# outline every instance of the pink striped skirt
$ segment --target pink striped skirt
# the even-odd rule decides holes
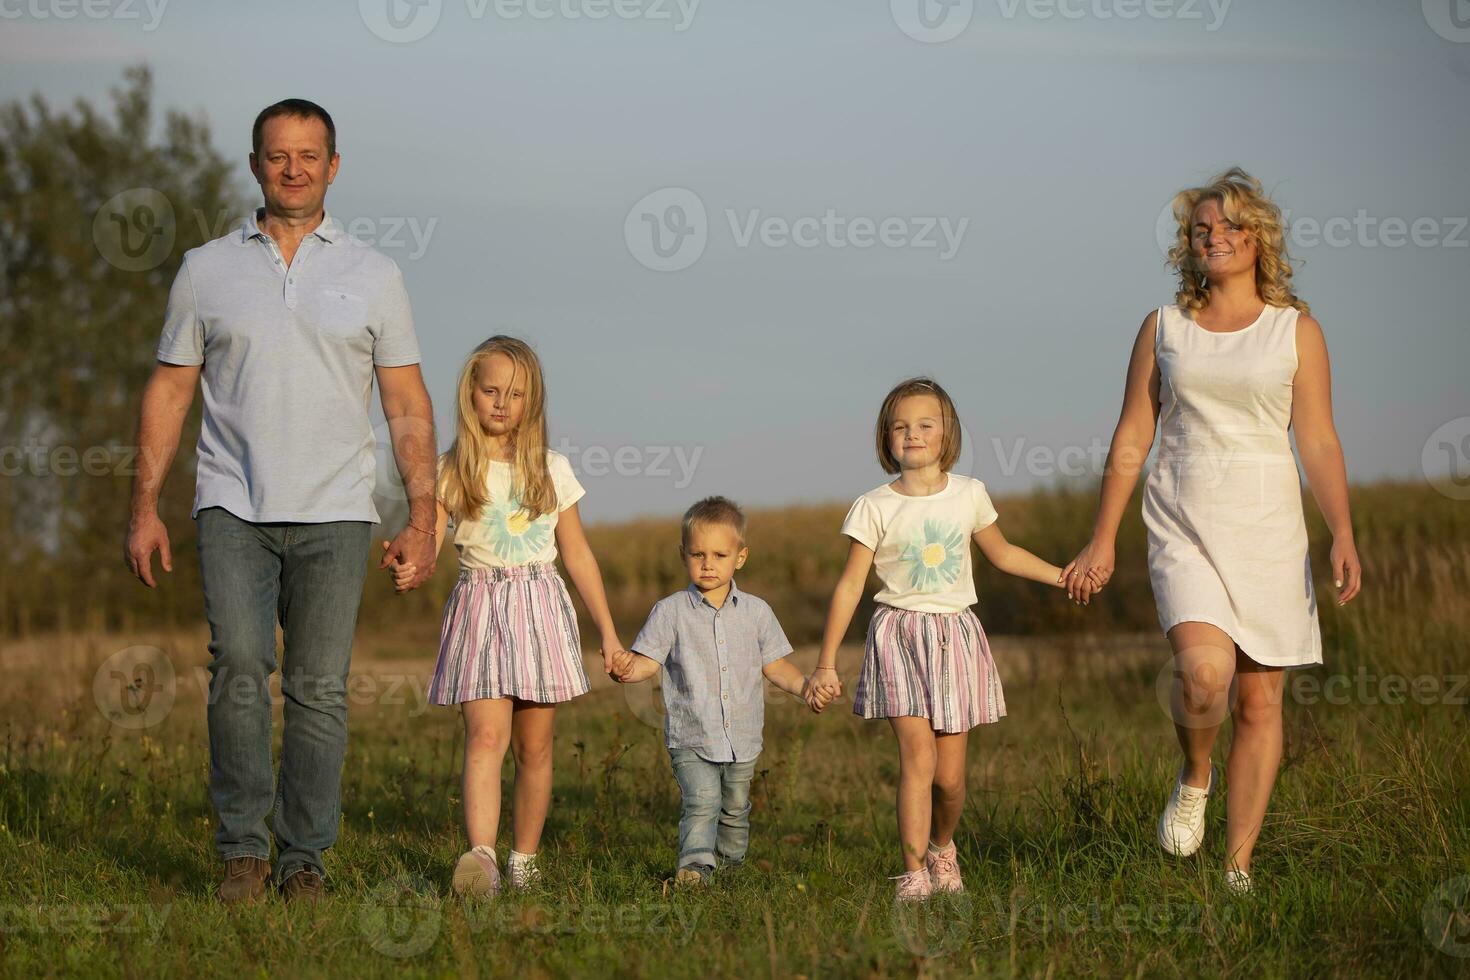
[[[566,701],[590,690],[583,664],[576,616],[567,588],[552,562],[500,568],[462,568],[445,605],[438,658],[427,696],[430,703],[445,705],[480,699],[510,697],[541,703]]]
[[[925,613],[878,604],[869,626],[863,663],[854,696],[853,712],[867,719],[901,716],[928,717],[935,732],[946,734],[963,732],[980,724],[997,722],[1006,712],[1000,681],[982,626],[970,608],[955,613]]]

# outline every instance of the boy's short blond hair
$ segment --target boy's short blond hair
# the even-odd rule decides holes
[[[728,526],[735,531],[741,547],[745,547],[746,529],[746,517],[740,507],[726,497],[720,496],[711,496],[698,501],[687,510],[683,517],[681,531],[681,548],[687,549],[693,527],[697,524],[714,524]]]

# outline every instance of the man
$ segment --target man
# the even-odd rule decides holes
[[[399,557],[421,569],[411,588],[432,574],[436,556],[432,411],[401,273],[392,259],[349,237],[324,208],[325,193],[339,169],[334,123],[322,107],[294,98],[265,108],[255,120],[250,166],[265,203],[230,234],[188,252],[172,286],[155,368],[144,391],[139,428],[140,466],[133,490],[126,554],[132,572],[153,589],[152,553],[158,549],[165,572],[173,568],[168,535],[156,511],[160,489],[178,447],[182,425],[201,377],[204,406],[193,509],[212,659],[208,714],[211,795],[219,820],[216,842],[225,867],[219,896],[226,904],[257,899],[272,876],[265,818],[270,815],[278,853],[274,882],[288,900],[320,901],[323,888],[323,852],[336,841],[346,740],[346,683],[373,522],[374,440],[368,412],[374,374],[409,502],[410,520],[383,555],[380,568]],[[273,787],[269,677],[276,668],[275,624],[278,618],[284,635],[284,732],[278,779]]]

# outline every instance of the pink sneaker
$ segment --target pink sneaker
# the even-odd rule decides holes
[[[926,866],[931,879],[934,892],[959,894],[965,891],[957,859],[957,848],[952,841],[937,853],[930,850],[926,852]]]
[[[501,877],[494,850],[488,846],[482,845],[466,852],[458,859],[452,879],[453,890],[457,895],[479,897],[492,897],[500,891]]]
[[[899,902],[925,901],[929,899],[933,890],[929,872],[927,868],[921,868],[896,876],[890,876],[897,881],[895,898]]]

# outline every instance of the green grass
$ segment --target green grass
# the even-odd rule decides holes
[[[318,912],[279,904],[225,910],[210,897],[220,871],[213,849],[202,697],[194,669],[205,657],[199,630],[149,637],[179,669],[174,706],[159,723],[139,732],[110,724],[93,700],[93,671],[110,653],[138,637],[74,636],[7,647],[0,810],[0,971],[9,976],[375,976],[514,975],[821,976],[1318,975],[1467,976],[1470,932],[1462,918],[1436,946],[1424,920],[1470,909],[1463,895],[1436,892],[1470,870],[1470,783],[1465,705],[1444,703],[1383,705],[1379,680],[1354,688],[1345,705],[1303,695],[1286,704],[1287,754],[1254,864],[1260,893],[1245,900],[1224,893],[1219,877],[1225,808],[1212,802],[1206,846],[1194,860],[1166,859],[1153,841],[1153,824],[1178,760],[1171,730],[1153,689],[1168,650],[1157,636],[995,640],[1011,716],[971,734],[968,805],[957,839],[969,893],[916,912],[894,911],[890,876],[901,871],[893,806],[898,760],[888,725],[852,717],[849,701],[818,718],[773,693],[754,791],[750,862],[703,893],[672,892],[679,794],[648,706],[603,683],[558,714],[555,796],[542,847],[545,885],[532,894],[467,907],[448,895],[448,875],[462,844],[457,777],[463,738],[455,711],[418,706],[432,651],[423,636],[364,636],[354,670],[368,680],[353,704],[341,837],[328,856],[330,902]],[[857,650],[841,661],[850,679]]]

